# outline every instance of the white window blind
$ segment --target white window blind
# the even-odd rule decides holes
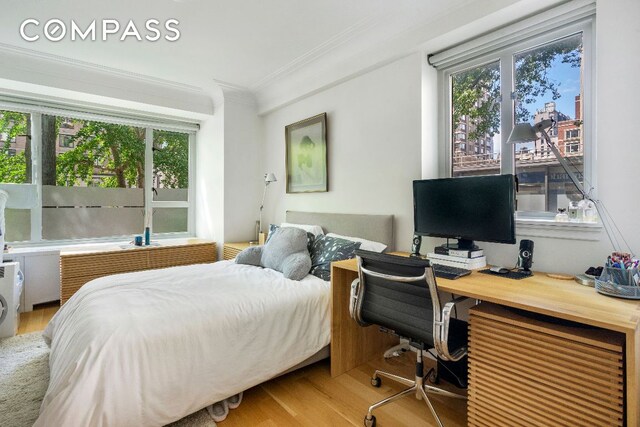
[[[196,132],[199,128],[199,124],[195,122],[184,121],[174,117],[115,108],[108,108],[76,102],[70,103],[25,97],[17,97],[0,93],[0,110],[7,110],[28,113],[38,113],[66,117],[72,117],[83,120],[87,120],[146,128],[179,132]]]
[[[428,56],[428,60],[430,64],[438,69],[445,69],[492,53],[533,38],[537,37],[542,33],[554,30],[592,17],[596,11],[596,5],[594,0],[581,0],[569,2],[531,17],[493,31],[489,34],[468,41]]]

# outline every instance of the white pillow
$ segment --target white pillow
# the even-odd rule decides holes
[[[355,237],[344,236],[333,233],[328,233],[327,235],[328,237],[339,238],[355,242],[360,242],[361,244],[360,249],[375,252],[381,253],[388,247],[382,243],[368,240]]]
[[[321,226],[316,225],[312,225],[298,224],[282,222],[280,226],[283,227],[288,227],[299,228],[311,233],[315,236],[321,235],[325,235],[323,230]]]

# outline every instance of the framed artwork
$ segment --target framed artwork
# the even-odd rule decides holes
[[[328,192],[328,186],[326,112],[289,125],[285,127],[286,153],[286,193]]]

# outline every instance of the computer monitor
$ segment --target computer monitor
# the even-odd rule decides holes
[[[423,180],[413,181],[414,211],[414,230],[416,235],[458,239],[458,249],[475,249],[474,240],[481,241],[515,244],[515,175],[495,175]]]

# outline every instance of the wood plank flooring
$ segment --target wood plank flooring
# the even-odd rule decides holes
[[[413,352],[387,362],[381,358],[371,361],[335,378],[330,378],[330,368],[328,360],[323,361],[255,387],[245,392],[242,405],[238,409],[232,410],[227,418],[219,427],[262,426],[362,426],[364,417],[370,405],[400,391],[403,387],[390,380],[383,380],[382,386],[377,389],[370,385],[370,376],[377,368],[408,377],[414,374],[413,357]],[[437,426],[425,403],[412,396],[408,396],[376,410],[377,426]],[[447,398],[433,397],[433,402],[444,424],[448,427],[466,426],[466,402]]]
[[[392,381],[383,379],[381,388],[375,388],[370,385],[370,378],[376,368],[410,378],[414,375],[415,353],[409,352],[400,357],[388,360],[379,357],[335,378],[331,378],[329,360],[325,360],[254,387],[246,391],[240,408],[232,410],[225,421],[218,423],[219,427],[238,427],[257,426],[261,427],[286,426],[362,426],[368,407],[373,404],[405,388]],[[393,426],[427,427],[436,425],[425,403],[412,396],[408,396],[375,411],[378,427]],[[446,427],[466,427],[466,401],[433,396],[432,401]],[[22,314],[19,334],[43,330],[59,307],[50,305]],[[424,361],[428,370],[430,361]]]
[[[18,335],[23,334],[40,331],[44,330],[49,321],[60,308],[59,302],[41,304],[39,307],[30,312],[26,312],[20,313],[20,323],[18,329]]]

